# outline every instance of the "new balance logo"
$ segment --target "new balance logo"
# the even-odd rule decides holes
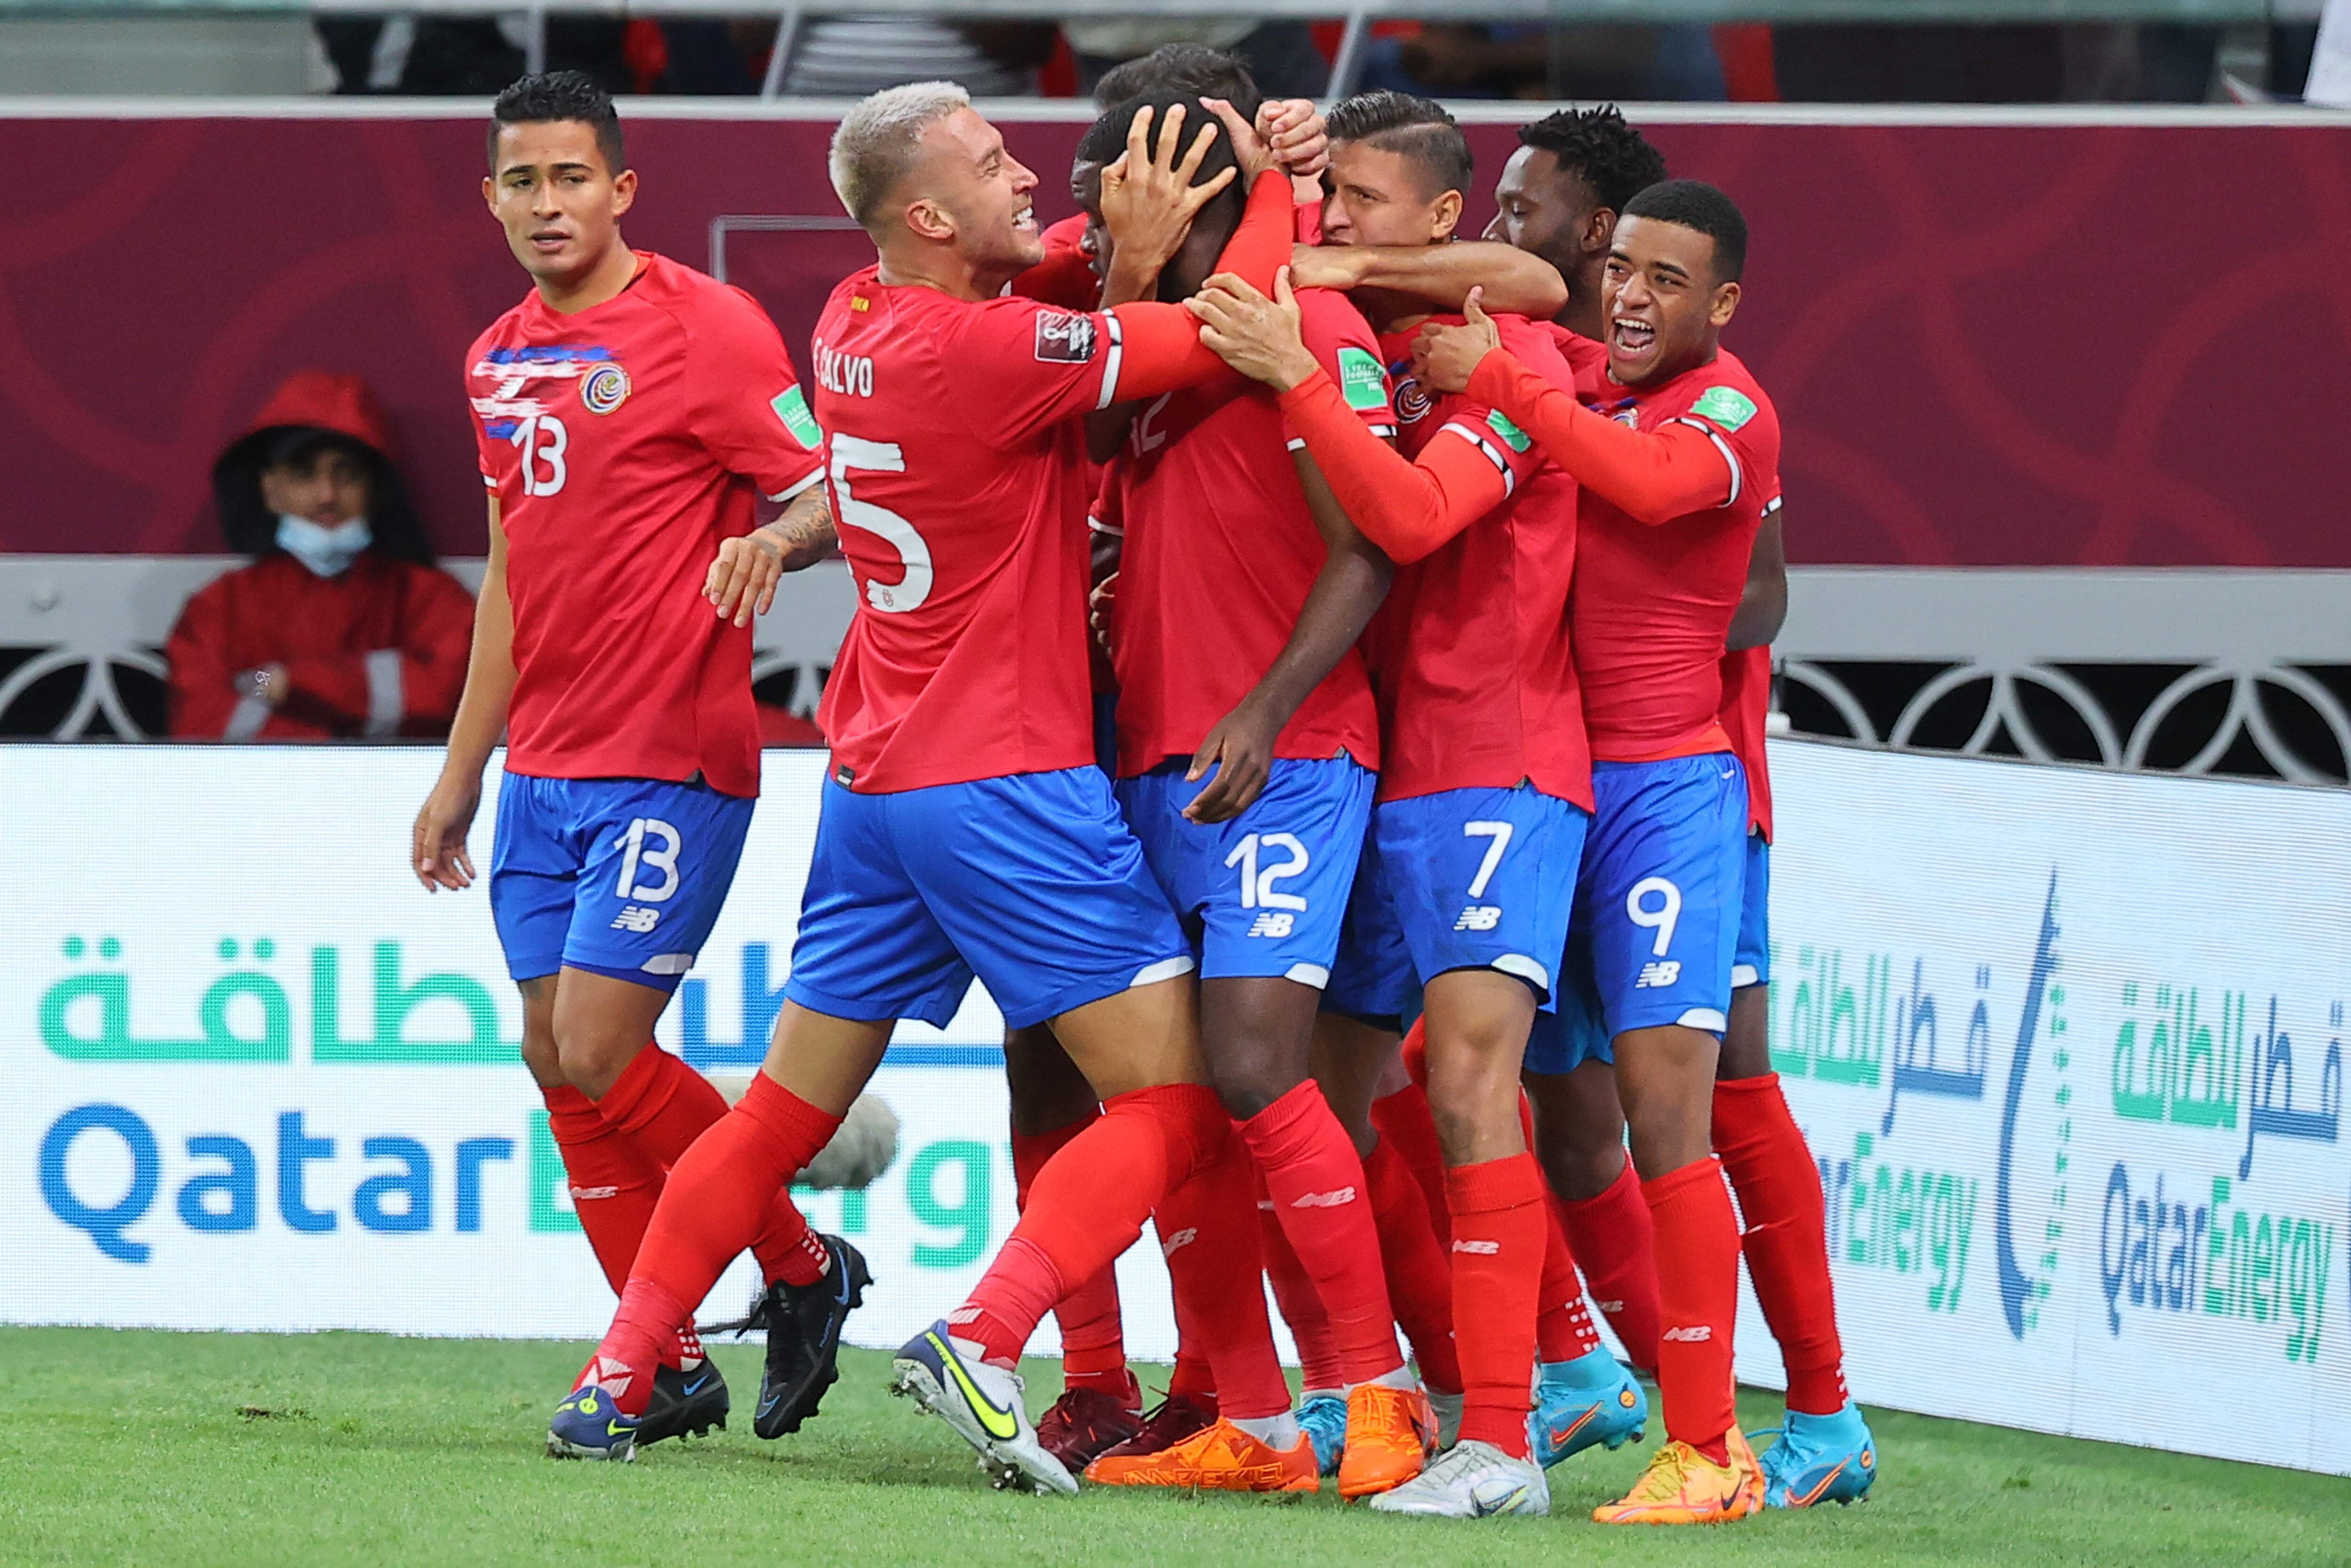
[[[1677,982],[1681,967],[1680,961],[1662,960],[1644,965],[1635,980],[1635,988],[1669,988]]]
[[[611,928],[639,934],[649,933],[654,929],[661,916],[661,910],[630,904],[622,908],[611,924]]]
[[[1490,931],[1496,928],[1503,912],[1499,906],[1471,905],[1464,908],[1458,917],[1453,929],[1458,932],[1471,931]]]
[[[1687,1327],[1668,1328],[1660,1335],[1663,1341],[1683,1343],[1704,1343],[1711,1340],[1711,1326],[1703,1324]]]
[[[1185,1228],[1165,1238],[1162,1244],[1163,1257],[1172,1257],[1174,1252],[1196,1240],[1197,1237],[1196,1228]]]
[[[1292,1208],[1335,1208],[1354,1201],[1357,1196],[1357,1189],[1351,1186],[1325,1193],[1309,1193],[1301,1195],[1292,1202]]]
[[[1293,934],[1295,915],[1287,912],[1259,913],[1246,935],[1249,937],[1286,938]]]
[[[1483,1256],[1497,1256],[1500,1249],[1499,1243],[1492,1240],[1479,1240],[1455,1239],[1451,1246],[1451,1251]]]

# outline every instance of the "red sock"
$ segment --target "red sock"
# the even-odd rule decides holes
[[[1600,1341],[1590,1314],[1574,1258],[1557,1211],[1557,1199],[1544,1187],[1545,1243],[1536,1322],[1538,1354],[1546,1363],[1573,1360],[1600,1346]]]
[[[1787,1365],[1787,1408],[1799,1413],[1831,1416],[1847,1403],[1832,1281],[1826,1258],[1823,1200],[1817,1167],[1787,1105],[1775,1072],[1750,1079],[1717,1082],[1714,1092],[1713,1142],[1731,1184],[1746,1227],[1742,1246],[1756,1294]]]
[[[1740,1250],[1737,1221],[1719,1162],[1711,1155],[1643,1184],[1643,1192],[1654,1217],[1661,1319],[1658,1378],[1667,1437],[1696,1448],[1717,1464],[1728,1463],[1725,1436],[1735,1418],[1733,1351]]]
[[[549,1130],[560,1153],[575,1212],[603,1271],[616,1296],[625,1288],[631,1268],[663,1188],[665,1170],[625,1134],[609,1124],[593,1103],[574,1087],[540,1086],[549,1114]]]
[[[1213,1091],[1204,1085],[1165,1085],[1130,1092],[1105,1102],[1102,1115],[1081,1131],[1037,1176],[1026,1211],[965,1304],[948,1316],[958,1335],[978,1343],[988,1360],[1014,1364],[1039,1321],[1066,1294],[1070,1282],[1087,1281],[1111,1264],[1139,1237],[1143,1220],[1228,1134],[1229,1124]]]
[[[1404,1365],[1385,1284],[1377,1234],[1361,1160],[1318,1084],[1309,1079],[1239,1125],[1284,1235],[1320,1299],[1336,1343],[1346,1386],[1377,1380]]]
[[[1124,1358],[1120,1299],[1114,1265],[1103,1269],[1063,1297],[1053,1308],[1062,1343],[1064,1385],[1071,1388],[1091,1387],[1123,1399],[1135,1391]],[[1083,1119],[1040,1134],[1010,1134],[1017,1209],[1026,1211],[1031,1186],[1049,1158],[1101,1118],[1098,1111]]]
[[[1425,1211],[1440,1248],[1450,1239],[1450,1221],[1442,1155],[1424,1087],[1418,1082],[1373,1103],[1369,1115],[1383,1142],[1392,1145],[1423,1191]]]
[[[1653,1220],[1629,1158],[1614,1184],[1593,1198],[1559,1202],[1563,1225],[1595,1304],[1636,1366],[1653,1373],[1656,1370],[1659,1332],[1657,1283]]]
[[[650,1043],[637,1054],[596,1106],[601,1113],[664,1166],[675,1166],[696,1139],[727,1112],[726,1101],[714,1085],[679,1058]],[[780,1190],[766,1221],[748,1242],[767,1278],[806,1286],[822,1278],[830,1263],[826,1249],[791,1203],[787,1190]],[[785,1177],[786,1188],[798,1167]]]
[[[1279,1310],[1289,1327],[1300,1356],[1302,1385],[1306,1390],[1344,1390],[1348,1385],[1343,1359],[1322,1302],[1312,1280],[1296,1256],[1279,1219],[1260,1173],[1256,1179],[1260,1239],[1265,1269]]]
[[[1447,1172],[1454,1224],[1451,1248],[1454,1317],[1465,1397],[1460,1438],[1485,1441],[1515,1458],[1529,1458],[1527,1426],[1535,1359],[1534,1322],[1544,1248],[1543,1187],[1540,1168],[1531,1154],[1524,1153]]]
[[[1246,1145],[1226,1121],[1224,1139],[1185,1183],[1172,1190],[1157,1207],[1155,1218],[1179,1309],[1208,1364],[1220,1411],[1226,1416],[1246,1419],[1272,1416],[1290,1409],[1290,1389],[1272,1342],[1265,1301],[1260,1222],[1254,1200],[1255,1181]]]
[[[670,1171],[664,1197],[646,1233],[612,1325],[598,1350],[600,1364],[647,1375],[612,1391],[625,1413],[642,1414],[651,1389],[650,1368],[754,1232],[765,1224],[789,1179],[831,1139],[841,1120],[800,1099],[760,1071],[741,1102],[690,1146]]]
[[[1414,1351],[1423,1381],[1440,1393],[1459,1393],[1461,1382],[1453,1333],[1450,1271],[1445,1249],[1433,1228],[1421,1188],[1391,1140],[1384,1133],[1364,1165],[1391,1300]]]

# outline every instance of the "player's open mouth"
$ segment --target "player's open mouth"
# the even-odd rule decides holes
[[[1013,225],[1016,231],[1025,234],[1036,234],[1038,229],[1032,206],[1027,206],[1018,211],[1013,216]]]
[[[571,236],[567,232],[557,230],[540,230],[530,235],[530,242],[534,247],[543,252],[551,252],[561,248],[568,244]]]
[[[1633,319],[1620,319],[1612,323],[1611,348],[1630,357],[1647,351],[1654,344],[1656,329],[1653,324]]]

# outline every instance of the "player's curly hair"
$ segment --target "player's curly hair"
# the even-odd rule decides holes
[[[1706,183],[1691,180],[1670,180],[1650,186],[1631,199],[1619,215],[1670,223],[1705,234],[1712,239],[1716,282],[1735,281],[1741,277],[1748,243],[1748,228],[1740,210],[1724,192]]]
[[[1581,178],[1590,186],[1600,206],[1621,214],[1635,194],[1668,178],[1664,156],[1630,125],[1614,104],[1589,108],[1562,110],[1519,129],[1517,136],[1522,145],[1553,153],[1560,169]]]
[[[1150,94],[1164,92],[1227,99],[1243,117],[1253,121],[1264,99],[1245,61],[1238,55],[1195,43],[1172,43],[1112,68],[1097,82],[1093,94],[1096,104],[1104,110]]]
[[[498,135],[502,128],[516,124],[579,121],[591,126],[610,172],[616,175],[627,169],[623,134],[611,95],[585,72],[568,69],[525,76],[506,88],[496,99],[488,136],[488,155],[494,173],[496,166]]]
[[[1447,190],[1468,193],[1474,173],[1474,160],[1468,140],[1452,115],[1437,101],[1384,89],[1356,94],[1332,107],[1325,119],[1331,142],[1361,141],[1410,158],[1426,175],[1426,192],[1431,198]]]

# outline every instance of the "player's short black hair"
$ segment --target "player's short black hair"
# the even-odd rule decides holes
[[[1075,155],[1077,162],[1102,164],[1113,162],[1125,151],[1129,128],[1137,111],[1148,106],[1155,111],[1149,136],[1155,145],[1169,108],[1182,104],[1187,110],[1180,134],[1182,147],[1188,149],[1202,123],[1216,128],[1217,136],[1207,148],[1193,181],[1196,185],[1210,180],[1224,170],[1238,165],[1231,140],[1219,120],[1200,107],[1196,94],[1181,89],[1161,89],[1134,97],[1107,110],[1084,133]],[[1218,199],[1242,189],[1238,178]]]
[[[1435,100],[1385,89],[1357,94],[1333,106],[1326,115],[1327,132],[1332,141],[1361,141],[1410,158],[1426,174],[1431,196],[1450,189],[1468,194],[1474,174],[1474,160],[1468,140],[1452,115]]]
[[[1748,242],[1747,225],[1739,208],[1726,193],[1713,185],[1692,180],[1668,180],[1649,187],[1635,195],[1621,211],[1620,216],[1642,218],[1677,225],[1708,235],[1713,240],[1716,282],[1736,281],[1741,277]]]
[[[1637,193],[1668,178],[1664,156],[1629,124],[1616,106],[1611,104],[1584,109],[1564,109],[1519,129],[1517,135],[1521,145],[1552,153],[1560,168],[1581,178],[1592,190],[1600,206],[1620,214]]]
[[[1243,117],[1254,120],[1264,97],[1241,57],[1194,42],[1164,45],[1150,54],[1113,68],[1096,84],[1093,94],[1096,104],[1105,110],[1157,91],[1228,99]]]
[[[506,88],[496,99],[488,136],[488,154],[494,173],[496,166],[498,133],[503,127],[515,124],[578,121],[590,125],[611,173],[617,175],[627,168],[622,125],[610,94],[584,71],[567,69],[525,76]]]

